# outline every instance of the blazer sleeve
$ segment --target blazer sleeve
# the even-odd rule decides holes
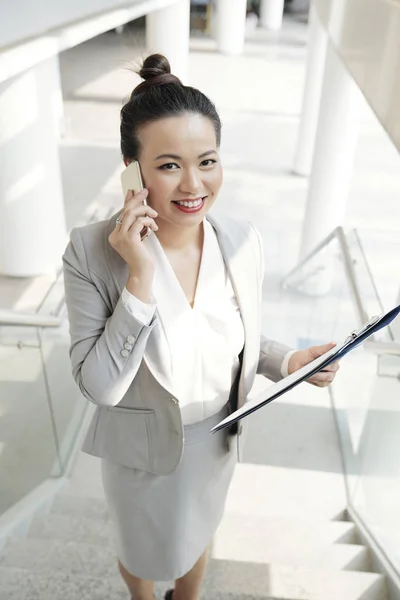
[[[268,338],[261,332],[260,337],[260,350],[257,373],[262,375],[275,382],[283,378],[282,366],[287,355],[293,352],[293,349],[286,345]],[[256,228],[252,225],[254,231],[257,239],[257,244],[259,260],[259,268],[260,288],[261,291],[265,273],[265,267],[262,237]]]
[[[133,314],[120,298],[112,312],[95,284],[87,261],[83,239],[79,229],[74,229],[63,257],[65,295],[71,336],[70,354],[73,376],[81,391],[88,400],[100,406],[114,406],[120,402],[134,379],[142,361],[147,341],[156,321],[156,315],[147,326]]]

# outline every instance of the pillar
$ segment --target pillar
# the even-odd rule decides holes
[[[67,240],[58,150],[61,112],[60,105],[62,97],[60,83],[58,56],[54,56],[24,72],[0,84],[0,162],[1,166],[0,187],[0,274],[10,276],[29,277],[45,274],[53,274],[60,263],[60,258]]]
[[[216,8],[217,12],[216,16],[217,20],[216,33],[218,50],[225,55],[237,56],[243,54],[246,26],[246,18],[247,0],[217,0],[217,4]]]
[[[293,170],[296,174],[306,176],[310,174],[315,143],[322,87],[326,57],[328,35],[321,23],[314,5],[310,7],[309,26],[309,37],[306,72],[303,97],[302,110],[297,143],[297,148],[294,160]]]
[[[148,52],[153,53],[159,52],[167,57],[171,65],[171,71],[185,83],[187,79],[188,71],[189,45],[190,31],[190,0],[177,0],[176,2],[161,9],[149,13],[146,17],[146,44]]]
[[[359,89],[348,73],[330,42],[328,42],[327,54],[313,161],[301,241],[300,258],[304,258],[324,238],[335,228],[343,224],[350,185],[355,151],[358,137],[360,112],[363,100]]]
[[[284,0],[261,0],[260,5],[260,26],[272,30],[277,30],[281,29],[282,25],[284,8]]]

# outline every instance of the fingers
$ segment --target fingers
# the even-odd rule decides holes
[[[124,233],[127,233],[138,219],[144,217],[149,217],[155,226],[153,219],[157,217],[158,213],[153,209],[146,205],[140,204],[130,208],[125,208],[121,213],[119,217],[121,224],[116,229]]]
[[[125,197],[124,202],[124,207],[134,198],[134,194],[132,190],[128,190],[128,191]]]
[[[146,199],[148,195],[148,190],[144,188],[144,189],[139,192],[135,194],[132,190],[128,190],[124,202],[124,208],[130,203],[133,201],[137,201],[139,204],[146,200]]]
[[[144,227],[149,227],[152,231],[157,231],[158,227],[154,220],[150,217],[142,216],[144,217],[138,217],[130,228],[129,231],[129,236],[135,236],[140,234]]]
[[[322,373],[335,373],[339,370],[340,366],[340,364],[341,363],[337,362],[330,365],[324,369],[319,372]]]
[[[309,350],[311,354],[314,358],[318,358],[320,356],[324,354],[336,346],[336,342],[331,342],[326,344],[315,346],[310,347]]]
[[[319,387],[325,387],[329,385],[334,381],[335,377],[335,373],[333,372],[320,372],[311,378],[310,378],[309,382]]]

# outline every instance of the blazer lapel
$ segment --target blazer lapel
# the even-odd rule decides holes
[[[260,327],[261,317],[259,307],[259,279],[256,262],[254,258],[254,250],[251,245],[248,237],[238,223],[232,222],[233,228],[228,227],[226,219],[208,215],[207,218],[213,226],[216,231],[221,250],[239,305],[245,333],[245,342],[241,380],[239,387],[239,403],[241,404],[251,388],[254,380],[254,372],[256,371],[259,357],[260,335]]]

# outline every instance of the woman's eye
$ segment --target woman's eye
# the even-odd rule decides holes
[[[160,166],[159,168],[163,170],[174,170],[180,167],[175,163],[167,163],[165,164]]]
[[[217,163],[218,162],[214,159],[207,159],[203,161],[202,160],[201,166],[207,167],[212,166],[212,165]]]

